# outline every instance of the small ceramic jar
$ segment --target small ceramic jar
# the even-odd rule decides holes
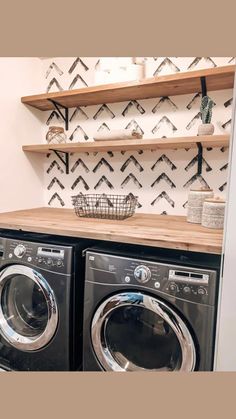
[[[202,222],[202,226],[210,228],[221,229],[223,229],[224,225],[225,202],[225,200],[219,198],[216,198],[212,199],[206,199],[203,205]]]
[[[213,198],[214,194],[212,189],[204,188],[200,188],[202,189],[191,189],[188,196],[188,204],[187,217],[187,221],[193,223],[197,223],[201,224],[202,218],[203,205],[204,201],[208,198]]]
[[[213,135],[214,131],[214,125],[211,123],[207,123],[205,124],[201,124],[198,128],[198,135],[200,136],[209,135]]]

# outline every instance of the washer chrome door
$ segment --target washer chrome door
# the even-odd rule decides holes
[[[112,296],[105,300],[98,308],[93,317],[91,328],[91,334],[93,349],[102,367],[107,371],[193,371],[195,367],[196,359],[195,345],[190,332],[184,322],[176,312],[165,303],[156,298],[141,292],[124,292]]]
[[[32,351],[37,350],[45,346],[51,339],[54,335],[58,324],[58,310],[54,294],[50,286],[41,274],[30,268],[22,265],[11,265],[3,270],[0,274],[0,332],[7,342],[16,348],[25,351]]]

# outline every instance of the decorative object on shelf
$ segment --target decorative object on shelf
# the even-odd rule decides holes
[[[190,189],[190,191],[188,197],[187,217],[187,221],[193,223],[197,223],[201,224],[202,218],[203,205],[204,201],[208,198],[213,198],[214,194],[212,189],[205,188],[201,188],[199,189]]]
[[[218,197],[216,197],[212,199],[207,199],[205,200],[203,205],[202,222],[202,226],[210,228],[219,229],[223,229],[224,225],[225,204],[225,200]]]
[[[72,203],[74,207],[76,215],[80,217],[97,218],[119,220],[123,220],[133,215],[138,202],[138,197],[130,193],[126,195],[96,194],[85,194],[81,193],[75,196],[72,196]]]
[[[94,140],[97,141],[116,140],[136,139],[140,139],[142,138],[142,134],[141,134],[135,129],[122,129],[118,130],[114,130],[98,133],[97,132],[94,136]]]
[[[208,135],[212,135],[214,132],[214,126],[211,122],[212,116],[212,109],[214,105],[214,102],[207,96],[203,96],[201,102],[200,110],[201,114],[202,123],[198,128],[198,134],[199,136]]]
[[[66,135],[63,127],[50,126],[48,131],[46,135],[46,141],[49,143],[53,144],[62,143],[66,143]]]
[[[135,58],[129,57],[102,57],[99,62],[96,68],[95,75],[95,84],[105,84],[137,80],[142,80],[144,77],[144,64],[141,62],[136,62]]]
[[[139,64],[133,63],[135,64],[131,64],[127,67],[126,74],[127,74],[126,79],[127,81],[138,80],[142,80],[144,77],[144,66],[143,64]]]

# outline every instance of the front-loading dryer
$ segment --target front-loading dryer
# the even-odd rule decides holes
[[[82,357],[82,351],[77,349],[75,343],[75,335],[82,334],[82,321],[80,329],[79,322],[76,316],[74,300],[79,278],[75,279],[75,248],[71,245],[54,244],[47,242],[33,241],[21,238],[17,237],[0,237],[0,365],[2,369],[26,371],[62,371],[75,370],[79,368],[79,360],[80,352]],[[77,305],[82,309],[82,295],[77,291]]]
[[[128,257],[88,249],[86,253],[86,268],[84,310],[83,345],[83,371],[210,371],[213,367],[213,357],[216,314],[217,286],[218,277],[217,270],[181,265]]]

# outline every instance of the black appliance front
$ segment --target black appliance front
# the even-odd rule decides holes
[[[8,238],[0,238],[0,364],[12,370],[31,371],[65,371],[78,369],[82,356],[75,344],[75,333],[82,332],[82,328],[79,324],[74,305],[74,293],[77,292],[78,304],[81,308],[83,302],[77,291],[75,278],[74,263],[74,247],[68,245],[40,243]]]
[[[215,312],[217,293],[217,270],[181,266],[124,257],[88,250],[86,254],[86,271],[84,309],[83,368],[86,371],[209,371],[213,369],[213,357],[215,326]]]

